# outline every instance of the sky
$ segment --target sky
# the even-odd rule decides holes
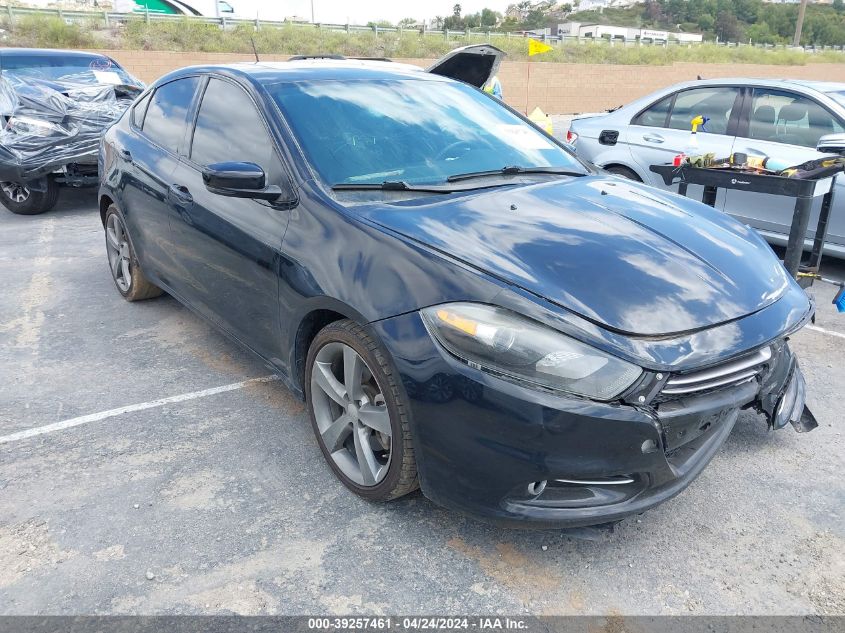
[[[439,15],[444,17],[452,14],[452,8],[457,0],[433,0],[408,2],[401,0],[313,0],[315,18],[316,22],[346,24],[365,24],[370,21],[385,20],[395,23],[404,18],[409,17],[422,21],[427,20]],[[311,20],[311,0],[228,0],[238,14],[254,18],[257,11],[260,18],[272,19],[283,19],[290,16],[297,16]],[[503,13],[514,0],[467,0],[460,2],[464,13],[474,13],[486,7]]]

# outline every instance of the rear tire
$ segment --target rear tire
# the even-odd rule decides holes
[[[110,270],[117,289],[125,300],[132,302],[153,298],[163,294],[162,290],[147,280],[142,271],[129,235],[122,217],[114,205],[108,208],[106,215],[105,229],[106,245]]]
[[[387,351],[369,330],[350,320],[342,320],[328,325],[319,332],[312,343],[307,357],[305,377],[306,400],[313,429],[322,452],[331,469],[344,485],[359,496],[372,501],[388,501],[406,495],[418,487],[416,466],[409,422],[410,412],[399,376],[395,373]]]
[[[43,213],[53,208],[57,202],[59,191],[59,186],[52,178],[47,177],[38,181],[23,182],[0,182],[0,202],[11,212],[20,215],[35,215]],[[43,191],[36,190],[28,186],[36,183],[43,187]]]
[[[604,168],[606,171],[615,175],[617,175],[636,182],[643,182],[641,178],[632,170],[626,167],[619,165],[615,165]]]

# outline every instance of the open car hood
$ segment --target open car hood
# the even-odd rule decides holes
[[[500,49],[489,44],[478,44],[456,48],[437,60],[433,65],[426,69],[426,72],[455,79],[469,84],[481,89],[490,78],[497,74],[502,58],[507,54]]]
[[[503,189],[490,189],[471,195],[424,198],[358,208],[372,221],[546,299],[613,331],[642,336],[663,336],[704,329],[754,313],[777,301],[793,284],[767,244],[753,230],[709,207],[635,183],[612,178],[587,176]]]

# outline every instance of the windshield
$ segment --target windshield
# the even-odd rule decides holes
[[[101,57],[45,55],[13,55],[2,57],[2,74],[23,78],[34,78],[52,81],[62,81],[71,83],[129,85],[137,85],[137,81],[113,61],[106,57]]]
[[[449,176],[471,172],[495,171],[507,167],[554,167],[587,173],[586,169],[570,154],[492,99],[469,86],[456,82],[421,79],[384,80],[320,80],[268,85],[268,90],[284,114],[311,164],[329,185],[379,183],[398,180],[411,184],[444,183]]]
[[[830,92],[826,93],[829,97],[836,101],[839,105],[845,106],[845,91],[838,91],[834,92]]]

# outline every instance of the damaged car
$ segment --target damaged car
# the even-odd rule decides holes
[[[582,160],[515,111],[479,89],[496,67],[501,52],[487,45],[464,49],[428,71],[389,62],[319,59],[184,68],[159,79],[102,139],[100,205],[109,269],[119,294],[131,302],[169,293],[263,359],[292,391],[304,399],[317,442],[330,469],[346,487],[366,499],[386,502],[418,489],[436,503],[482,519],[513,526],[570,527],[613,522],[668,500],[689,485],[719,451],[744,409],[756,410],[771,429],[811,430],[817,423],[805,405],[806,383],[787,339],[811,319],[815,306],[758,234],[730,217],[695,201],[610,175]]]
[[[108,56],[77,51],[2,48],[0,52],[0,202],[12,213],[27,215],[41,214],[56,204],[61,186],[94,186],[97,182],[97,150],[102,132],[117,120],[144,87]]]

